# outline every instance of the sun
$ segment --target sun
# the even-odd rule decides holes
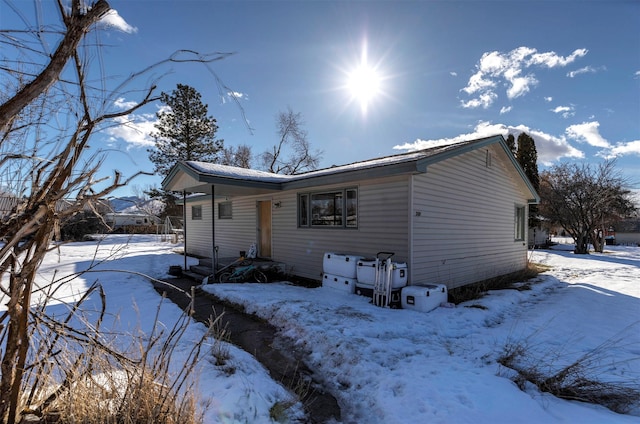
[[[382,94],[384,77],[379,68],[379,65],[373,65],[369,63],[366,42],[363,47],[359,62],[353,68],[346,72],[346,78],[345,87],[349,94],[350,98],[350,102],[355,102],[359,103],[363,115],[366,115],[370,104],[378,98]]]
[[[347,86],[353,100],[359,102],[364,114],[366,113],[369,103],[373,101],[380,93],[381,87],[381,78],[375,69],[364,63],[362,64],[348,74]]]

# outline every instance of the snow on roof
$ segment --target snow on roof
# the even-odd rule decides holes
[[[420,160],[446,151],[453,150],[459,147],[479,141],[480,140],[471,140],[442,146],[438,146],[413,152],[404,153],[337,166],[307,172],[293,175],[285,175],[256,170],[196,161],[187,161],[186,164],[198,172],[203,174],[236,179],[265,182],[281,183],[321,176],[336,174],[344,172],[373,168]]]

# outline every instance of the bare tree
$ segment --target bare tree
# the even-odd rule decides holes
[[[221,152],[220,164],[233,166],[250,169],[253,158],[251,147],[245,144],[242,144],[237,147],[231,146],[225,147]]]
[[[635,208],[629,196],[630,192],[625,186],[625,182],[616,171],[615,161],[606,161],[595,168],[585,163],[581,165],[564,163],[542,173],[540,181],[540,194],[541,198],[540,213],[551,222],[562,226],[575,240],[575,254],[588,254],[588,243],[592,243],[596,251],[602,252],[604,243],[604,232],[607,226],[632,213]]]
[[[25,373],[33,366],[55,360],[56,352],[44,351],[45,357],[29,356],[34,326],[45,324],[60,336],[68,330],[66,324],[46,315],[43,306],[36,311],[31,305],[36,273],[51,245],[51,241],[59,235],[61,223],[86,210],[95,210],[101,199],[116,189],[127,184],[135,175],[126,178],[116,171],[111,179],[97,175],[106,153],[91,149],[89,144],[95,134],[158,98],[154,96],[155,85],[128,93],[123,92],[126,86],[153,66],[127,79],[112,91],[105,87],[106,76],[91,74],[92,58],[102,58],[100,39],[86,40],[93,32],[93,27],[111,8],[105,0],[92,1],[72,0],[69,8],[66,1],[58,0],[57,5],[63,27],[62,32],[45,33],[40,26],[14,30],[0,29],[0,44],[3,49],[0,66],[3,77],[0,83],[0,187],[12,193],[19,200],[8,214],[0,217],[0,295],[8,310],[0,314],[0,339],[3,347],[0,351],[0,422],[12,424],[19,418],[25,397],[22,393]],[[123,111],[114,105],[115,99],[134,92],[137,98],[134,106]],[[219,59],[222,55],[207,58],[194,54],[194,61],[206,62]],[[54,53],[48,52],[51,40],[58,42]],[[188,61],[175,55],[169,62]],[[80,336],[75,334],[74,343],[81,343]],[[89,85],[88,80],[104,82]]]
[[[276,118],[277,132],[279,139],[278,143],[269,150],[265,151],[261,156],[263,168],[273,173],[287,174],[292,175],[307,171],[316,169],[322,156],[322,152],[317,150],[312,152],[307,136],[307,131],[302,128],[304,124],[301,113],[294,113],[289,107],[286,112],[280,112]]]

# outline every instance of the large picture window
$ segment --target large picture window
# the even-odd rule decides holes
[[[515,224],[514,237],[515,241],[521,241],[525,240],[525,232],[526,228],[525,221],[525,210],[526,212],[525,206],[515,206]]]
[[[358,207],[357,190],[356,188],[345,189],[323,192],[299,194],[298,199],[298,226],[303,227],[346,228],[357,228],[357,211]]]

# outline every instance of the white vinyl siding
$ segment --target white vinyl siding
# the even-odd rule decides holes
[[[341,231],[334,228],[297,228],[297,204],[298,192],[286,192],[273,197],[273,202],[281,202],[281,207],[273,211],[272,220],[273,224],[272,255],[274,259],[294,266],[293,273],[308,278],[321,279],[323,256],[325,252],[334,252],[354,254],[372,257],[379,251],[388,251],[395,252],[394,260],[407,261],[408,255],[408,176],[362,182],[358,186],[358,228]],[[318,191],[328,191],[354,186],[319,186]]]
[[[219,257],[238,257],[240,251],[249,251],[251,245],[256,243],[257,209],[257,201],[255,197],[230,198],[233,215],[232,219],[219,219],[216,212],[215,229],[216,244],[219,250]],[[218,202],[216,202],[216,210],[218,210]]]
[[[492,163],[490,167],[486,166],[487,153],[482,148],[429,166],[426,174],[418,174],[413,177],[413,197],[412,232],[414,249],[410,265],[411,284],[443,283],[452,288],[516,271],[526,267],[526,245],[523,241],[514,242],[514,203],[526,204],[527,200],[517,186],[515,174],[509,174],[504,151],[491,150]]]
[[[188,199],[187,203],[186,232],[187,230],[186,245],[186,250],[188,254],[196,256],[212,257],[212,229],[211,201],[210,197],[206,196],[196,200]],[[196,210],[200,209],[201,215],[199,219],[194,219],[192,213],[195,207]]]

